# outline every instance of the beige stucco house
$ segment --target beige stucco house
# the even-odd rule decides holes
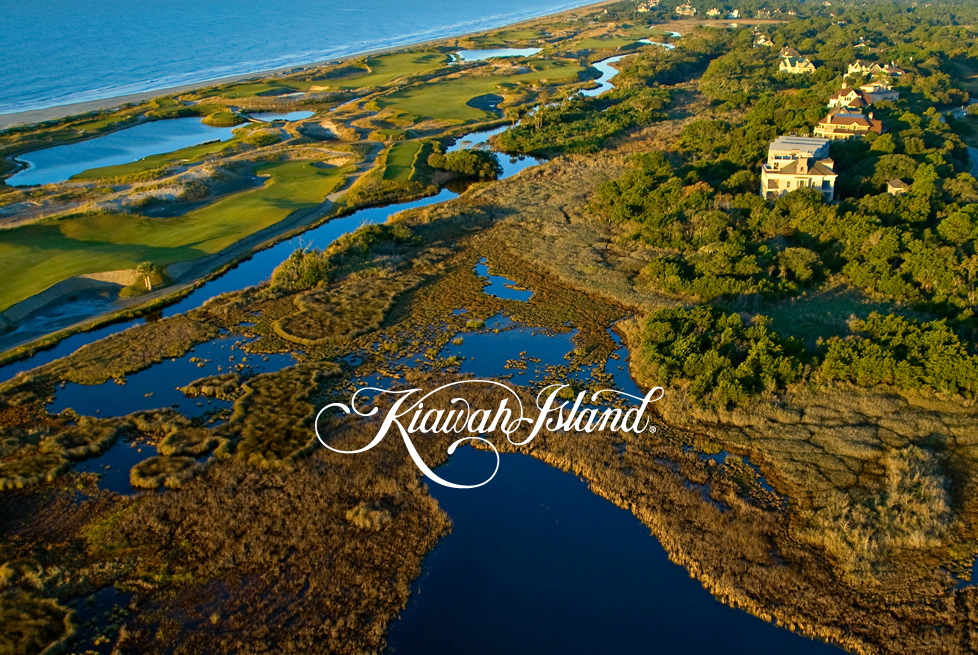
[[[827,202],[834,199],[834,188],[837,175],[834,170],[834,163],[829,157],[829,139],[799,136],[781,136],[769,146],[767,162],[762,167],[760,192],[763,197],[772,201],[785,194],[800,188],[813,188],[821,191]]]

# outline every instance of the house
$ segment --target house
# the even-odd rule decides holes
[[[675,10],[676,13],[681,16],[690,17],[695,16],[698,10],[692,6],[687,2],[686,4],[676,7]]]
[[[860,110],[869,104],[864,97],[864,93],[860,89],[848,88],[844,83],[843,89],[831,96],[828,101],[828,106],[830,109],[835,108],[844,108]]]
[[[860,110],[865,107],[884,100],[899,100],[899,92],[893,90],[889,84],[875,82],[862,85],[858,88],[849,88],[844,81],[842,90],[829,97],[828,108],[846,108]]]
[[[719,18],[721,15],[721,10],[717,8],[712,8],[707,11],[707,16],[711,18]]]
[[[766,35],[760,34],[755,38],[754,47],[772,47],[775,45],[773,41],[769,39]]]
[[[827,201],[833,200],[835,182],[838,176],[834,171],[834,162],[828,158],[829,139],[800,136],[783,136],[772,142],[769,149],[767,162],[762,167],[760,195],[770,201],[799,188],[812,188],[820,190]]]
[[[886,65],[881,65],[877,63],[872,63],[861,60],[856,60],[856,62],[849,65],[845,77],[862,74],[871,76],[882,75],[888,75],[894,77],[899,77],[906,72],[902,69],[896,67],[894,61]]]
[[[874,119],[871,112],[868,117],[861,114],[844,112],[834,113],[830,112],[826,117],[819,121],[814,130],[816,135],[832,140],[844,140],[856,137],[860,137],[872,132],[878,135],[883,131],[882,122]]]
[[[739,10],[735,9],[734,9],[727,15],[726,19],[736,20],[740,18],[740,14]]]
[[[790,9],[787,13],[789,15],[794,17],[798,15],[796,10],[794,9]]]
[[[800,57],[799,51],[793,48],[787,47],[783,47],[780,53],[780,58],[796,57]]]
[[[781,60],[779,67],[779,72],[793,74],[810,74],[815,72],[816,66],[806,57],[788,57]]]
[[[895,179],[887,181],[887,192],[890,194],[895,196],[904,194],[910,190],[910,185],[901,179]]]
[[[763,9],[755,12],[755,17],[759,19],[768,19],[771,17],[771,13],[768,9]]]
[[[641,13],[645,13],[650,11],[655,8],[659,5],[661,0],[648,0],[640,4],[637,11]]]
[[[900,95],[898,91],[893,90],[891,85],[879,82],[874,82],[860,86],[864,99],[867,105],[886,100],[895,101],[899,99]]]

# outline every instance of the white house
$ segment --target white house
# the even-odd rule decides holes
[[[813,188],[819,190],[828,202],[834,199],[834,184],[838,176],[834,171],[834,163],[829,157],[829,139],[799,136],[781,136],[769,146],[767,162],[762,166],[760,195],[769,200],[774,200],[783,195],[799,188]]]
[[[782,59],[779,68],[779,72],[791,74],[813,74],[816,70],[816,66],[806,57],[787,57]]]

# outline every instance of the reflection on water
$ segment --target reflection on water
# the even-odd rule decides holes
[[[204,124],[200,118],[177,118],[145,123],[110,134],[68,145],[54,147],[25,154],[16,159],[29,163],[29,168],[13,175],[5,182],[11,186],[22,186],[62,182],[85,170],[130,163],[152,155],[163,154],[211,141],[225,141],[233,138],[233,127],[212,127]]]
[[[115,639],[108,636],[115,637],[118,630],[117,625],[125,620],[129,613],[127,607],[133,594],[119,591],[113,587],[106,587],[89,596],[69,601],[66,605],[76,613],[73,623],[75,630],[68,643],[71,652],[80,652],[88,654],[107,655],[113,651],[115,644]]]
[[[625,55],[618,55],[592,64],[602,75],[594,81],[599,85],[595,88],[581,91],[582,96],[595,97],[613,88],[611,80],[620,72],[611,65],[616,63],[625,57]]]
[[[75,473],[95,473],[101,476],[98,483],[100,489],[106,490],[125,495],[133,494],[138,490],[130,484],[130,472],[133,466],[157,454],[156,447],[144,441],[130,441],[119,438],[114,445],[100,455],[78,462],[71,467],[71,471]]]
[[[478,378],[498,377],[512,375],[515,384],[528,385],[546,373],[548,367],[567,365],[567,354],[574,352],[573,338],[577,334],[576,330],[555,334],[542,330],[520,325],[500,314],[486,320],[485,327],[475,331],[458,333],[453,341],[446,345],[439,355],[443,358],[456,357],[460,359],[459,372],[463,374],[470,373]]]
[[[492,129],[469,133],[458,139],[446,152],[452,152],[465,149],[490,149],[490,138],[509,129],[510,125],[503,125]],[[496,154],[503,171],[499,179],[506,179],[525,169],[543,162],[543,160],[521,155],[517,156],[511,156],[501,153]]]
[[[393,654],[472,655],[507,653],[630,653],[754,655],[805,655],[841,653],[839,649],[802,637],[719,602],[682,568],[670,562],[665,551],[634,515],[591,493],[584,481],[527,456],[503,453],[496,476],[489,485],[461,491],[431,484],[429,490],[453,521],[452,531],[428,556],[411,600],[391,630],[389,641]],[[494,454],[462,446],[438,472],[441,477],[460,484],[474,484],[488,478],[496,464]]]
[[[533,295],[532,291],[516,288],[516,282],[503,276],[493,275],[489,274],[487,262],[484,256],[475,267],[476,274],[482,278],[488,279],[488,284],[483,290],[484,293],[503,299],[522,301],[528,301]]]
[[[677,47],[672,44],[652,41],[649,39],[640,39],[639,42],[644,44],[655,45],[660,46],[668,50],[673,50]]]
[[[496,49],[472,50],[460,50],[455,53],[459,60],[464,61],[481,61],[493,58],[520,57],[527,57],[532,56],[540,52],[541,48],[498,48]]]
[[[169,359],[126,377],[125,384],[120,385],[111,380],[101,385],[83,385],[70,382],[56,390],[56,394],[48,409],[53,414],[70,407],[80,414],[103,417],[125,416],[134,412],[171,407],[189,417],[201,415],[208,412],[231,407],[231,402],[209,398],[189,398],[177,389],[204,377],[237,371],[248,375],[279,370],[296,363],[290,354],[254,355],[239,348],[248,338],[241,336],[218,339],[195,347],[181,358]]]
[[[255,113],[249,114],[249,117],[262,121],[270,122],[279,121],[284,121],[286,122],[302,120],[313,116],[315,112],[311,111],[295,111],[282,113],[270,112]]]

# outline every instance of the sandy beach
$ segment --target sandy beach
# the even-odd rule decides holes
[[[459,34],[397,45],[384,48],[360,51],[347,56],[312,62],[299,66],[265,70],[201,81],[181,86],[167,87],[149,91],[82,102],[65,104],[46,108],[5,114],[0,114],[0,130],[17,126],[25,126],[106,109],[112,109],[162,96],[244,80],[261,79],[305,69],[367,56],[393,52],[425,45],[442,44],[457,39],[517,25],[528,25],[541,21],[574,14],[583,10],[590,11],[601,5],[611,4],[614,0],[602,0],[556,13],[543,15]]]

